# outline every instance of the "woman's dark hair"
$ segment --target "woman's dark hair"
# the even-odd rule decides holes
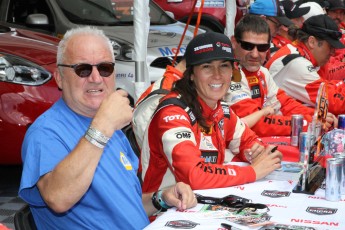
[[[191,80],[191,76],[193,73],[193,66],[191,66],[186,68],[184,72],[183,76],[180,80],[176,81],[172,89],[172,91],[174,91],[180,94],[183,101],[192,111],[198,123],[207,133],[210,131],[210,127],[207,124],[206,120],[202,115],[202,107],[199,102],[197,98],[198,94],[196,90],[194,81]],[[234,68],[234,64],[235,63],[231,62],[232,68]]]
[[[247,14],[237,23],[234,32],[234,36],[237,41],[242,40],[243,34],[243,33],[247,32],[251,32],[257,34],[268,34],[268,41],[266,42],[270,43],[271,39],[271,36],[270,29],[266,21],[261,17],[259,15]]]
[[[207,132],[209,132],[210,128],[211,127],[208,127],[205,119],[202,115],[202,108],[197,98],[198,95],[195,87],[195,83],[191,80],[191,76],[193,73],[193,66],[188,66],[184,72],[183,76],[180,80],[176,81],[172,90],[177,92],[182,96],[181,98],[192,111],[199,125]]]

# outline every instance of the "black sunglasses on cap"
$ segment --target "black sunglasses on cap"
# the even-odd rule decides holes
[[[259,52],[265,52],[270,48],[270,44],[269,43],[265,44],[256,44],[240,40],[237,40],[238,43],[240,43],[242,49],[249,51],[251,51],[256,47]]]
[[[88,77],[91,75],[93,68],[93,66],[96,66],[100,76],[104,77],[108,77],[113,73],[115,64],[114,62],[100,62],[102,63],[94,64],[94,65],[86,63],[72,64],[74,65],[58,64],[57,66],[73,68],[75,72],[79,77],[84,78]]]

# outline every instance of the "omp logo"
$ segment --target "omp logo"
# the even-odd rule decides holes
[[[161,47],[162,48],[158,48],[159,51],[163,57],[168,56],[172,56],[176,54],[177,53],[181,54],[181,55],[185,53],[186,47],[181,47],[179,51],[179,53],[177,47],[176,48],[172,48],[166,47],[165,48]]]
[[[231,84],[230,87],[231,92],[232,91],[236,91],[241,89],[242,88],[240,83],[234,83],[236,84]]]
[[[313,214],[320,215],[331,215],[336,213],[337,211],[338,210],[334,208],[318,207],[308,207],[306,211]]]
[[[162,119],[166,122],[172,121],[176,119],[179,120],[184,120],[188,121],[188,119],[183,115],[170,115],[172,116],[167,116]]]
[[[316,69],[314,66],[308,66],[307,68],[309,72],[313,72],[317,70]]]
[[[175,133],[176,138],[179,139],[190,139],[191,137],[191,132],[187,131],[183,131],[185,132],[179,132]]]
[[[269,190],[265,190],[260,194],[263,196],[265,196],[273,198],[288,197],[290,196],[290,192],[285,191]]]

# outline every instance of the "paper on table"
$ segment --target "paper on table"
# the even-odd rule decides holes
[[[274,180],[298,180],[303,169],[303,165],[301,163],[297,162],[288,162],[285,161],[281,162],[282,167],[281,168],[274,171],[265,177],[265,179]]]

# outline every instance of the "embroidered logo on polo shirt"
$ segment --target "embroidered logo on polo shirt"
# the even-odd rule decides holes
[[[120,160],[122,164],[123,164],[127,171],[128,170],[133,170],[132,166],[130,162],[126,157],[124,153],[120,152]]]

